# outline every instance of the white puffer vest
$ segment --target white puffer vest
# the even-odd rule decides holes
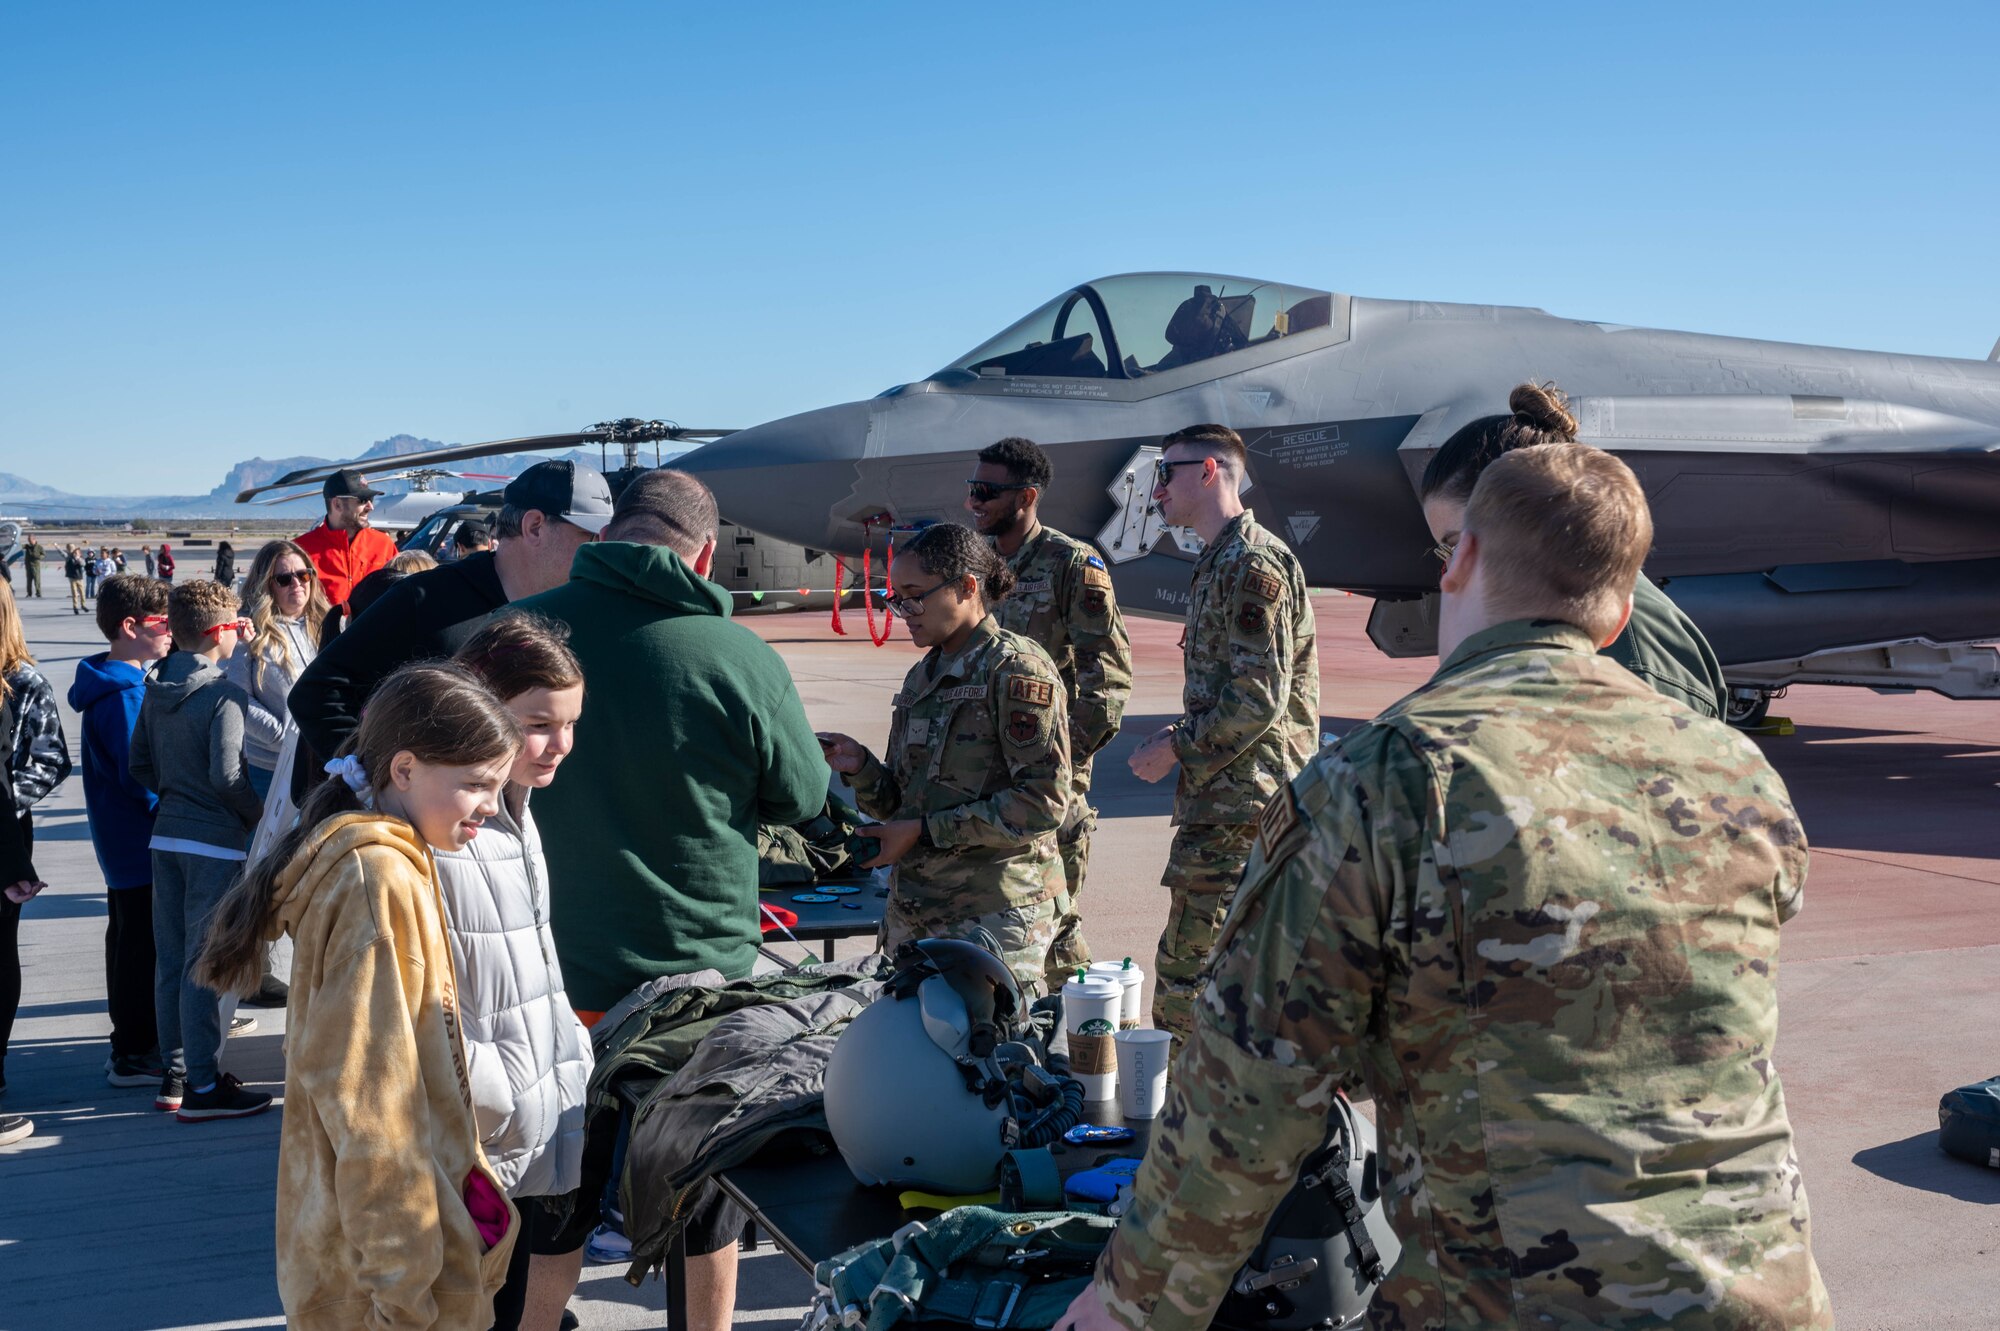
[[[519,825],[504,807],[463,851],[435,853],[445,905],[476,1118],[487,1158],[511,1197],[558,1195],[580,1184],[585,1089],[593,1064],[588,1037],[568,1002],[549,926],[548,879],[539,836],[524,797]]]

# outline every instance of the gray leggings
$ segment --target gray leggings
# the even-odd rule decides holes
[[[156,957],[156,1016],[160,1050],[170,1072],[184,1076],[190,1088],[203,1087],[216,1080],[221,1042],[220,995],[196,983],[188,972],[217,903],[244,867],[242,863],[174,851],[154,850],[153,920]]]

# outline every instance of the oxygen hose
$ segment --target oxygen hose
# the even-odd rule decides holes
[[[1081,1082],[1066,1076],[1058,1079],[1059,1099],[1041,1111],[1037,1117],[1023,1122],[1017,1149],[1032,1149],[1051,1145],[1066,1132],[1084,1121],[1084,1092]]]

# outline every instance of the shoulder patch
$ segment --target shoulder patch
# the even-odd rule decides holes
[[[1105,570],[1106,567],[1103,561],[1098,555],[1092,553],[1086,555],[1086,562],[1089,567],[1100,571]]]
[[[1259,818],[1257,840],[1267,863],[1275,860],[1277,848],[1300,825],[1300,817],[1292,784],[1286,783],[1268,802]]]
[[[1244,574],[1243,585],[1245,591],[1266,601],[1275,601],[1283,595],[1285,585],[1276,576],[1258,569],[1251,569]]]
[[[1093,558],[1083,573],[1083,585],[1087,587],[1108,588],[1112,586],[1112,581],[1101,562]]]
[[[1052,682],[1025,676],[1017,675],[1010,678],[1008,684],[1008,700],[1044,708],[1052,706],[1054,695],[1054,686]]]

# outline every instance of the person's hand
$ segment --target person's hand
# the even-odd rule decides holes
[[[860,835],[875,837],[881,843],[881,853],[862,867],[870,869],[898,863],[917,843],[923,829],[923,821],[915,819],[907,819],[866,826],[860,829]]]
[[[4,888],[4,894],[7,899],[18,905],[27,902],[47,887],[46,883],[33,880],[22,880]]]
[[[1105,1305],[1097,1283],[1093,1281],[1083,1289],[1055,1325],[1052,1331],[1127,1331],[1123,1323],[1114,1318]]]
[[[1133,753],[1129,761],[1130,770],[1141,779],[1150,783],[1156,783],[1173,771],[1179,762],[1172,743],[1174,726],[1167,726],[1154,733]]]
[[[857,774],[864,763],[867,755],[865,748],[857,741],[847,735],[834,732],[815,732],[824,756],[832,769],[845,775]]]

